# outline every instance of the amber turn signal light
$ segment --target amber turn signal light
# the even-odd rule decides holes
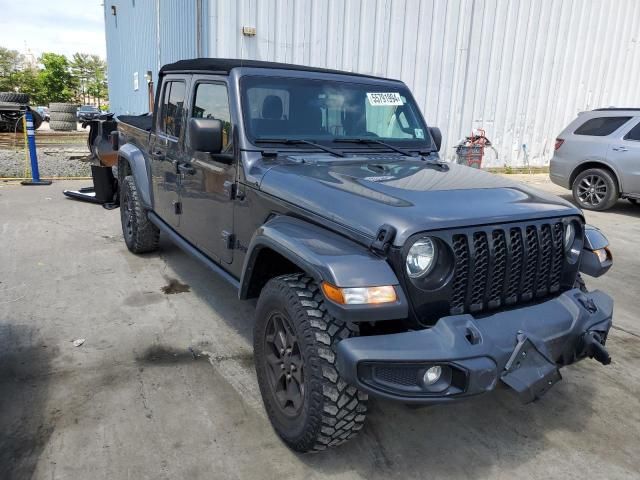
[[[339,304],[349,305],[358,304],[372,304],[391,303],[397,301],[397,296],[394,286],[355,287],[343,288],[338,287],[326,282],[322,282],[322,288],[323,292],[327,298]]]

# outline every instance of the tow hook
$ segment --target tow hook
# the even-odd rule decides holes
[[[610,355],[604,346],[601,335],[595,331],[588,331],[583,334],[582,339],[582,353],[585,355],[598,361],[603,365],[607,365],[611,363],[611,357]]]

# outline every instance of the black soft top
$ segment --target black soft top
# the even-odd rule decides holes
[[[216,58],[198,58],[196,59],[187,59],[164,65],[160,71],[160,75],[170,72],[181,71],[212,71],[221,72],[227,74],[234,68],[242,67],[290,70],[349,75],[371,78],[381,78],[375,76],[343,71],[292,64],[244,59]]]

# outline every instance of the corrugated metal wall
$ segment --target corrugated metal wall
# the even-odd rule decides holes
[[[202,8],[201,18],[206,18],[208,7],[208,0],[105,0],[105,26],[107,42],[108,79],[111,111],[120,114],[140,114],[148,111],[147,85],[144,76],[147,71],[151,71],[154,81],[161,65],[185,58],[192,58],[203,54],[203,49],[198,47],[197,11],[199,1]],[[134,89],[134,72],[138,72],[138,90]],[[116,15],[113,15],[112,6],[116,6]],[[201,43],[205,45],[205,38],[200,38]]]
[[[551,156],[555,137],[577,112],[602,106],[640,106],[640,89],[635,85],[640,73],[640,1],[634,0],[202,0],[202,53],[207,56],[236,57],[297,63],[362,72],[402,79],[411,87],[429,123],[440,127],[444,135],[443,155],[453,157],[453,146],[474,128],[484,128],[498,151],[498,159],[488,154],[489,165],[545,165]],[[196,0],[159,0],[161,22],[171,26],[161,29],[162,55],[163,62],[195,55],[197,26],[194,22]],[[119,76],[112,81],[111,74],[121,66],[113,66],[110,46],[124,31],[110,28],[109,7],[112,1],[105,3],[110,74],[111,100],[115,110],[127,102],[120,99]],[[130,27],[144,29],[155,20],[155,9],[152,15],[142,15]],[[250,38],[242,35],[242,26],[256,27],[257,35]],[[126,63],[134,53],[118,50],[120,61]],[[136,0],[137,5],[154,1]]]

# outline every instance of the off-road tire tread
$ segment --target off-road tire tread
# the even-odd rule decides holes
[[[580,208],[595,211],[603,211],[608,209],[617,203],[620,195],[618,185],[616,180],[608,170],[600,168],[591,168],[582,172],[576,177],[572,186],[572,191],[574,199]],[[608,192],[608,196],[601,204],[596,207],[591,207],[578,201],[577,188],[581,179],[590,174],[596,174],[602,176],[607,184]]]
[[[5,92],[0,92],[0,102],[4,102],[21,104],[25,105],[29,103],[30,99],[30,95],[25,93]]]
[[[132,242],[128,242],[126,234],[124,234],[124,223],[123,226],[123,235],[127,246],[130,251],[137,254],[148,253],[156,251],[159,245],[159,229],[150,221],[139,197],[133,176],[129,175],[124,178],[124,183],[121,188],[127,190],[132,199],[133,207],[132,223],[133,235]],[[120,200],[121,210],[124,200],[122,191]],[[121,222],[123,220],[121,213]]]
[[[50,129],[56,131],[73,131],[77,130],[77,123],[75,122],[57,121],[52,119],[49,123]]]
[[[309,425],[301,439],[293,443],[277,432],[290,447],[299,452],[316,452],[339,445],[352,438],[363,428],[367,410],[367,394],[348,384],[341,378],[335,366],[338,343],[344,339],[358,335],[359,330],[356,324],[335,318],[327,312],[324,297],[315,281],[303,273],[282,275],[269,281],[262,291],[274,289],[288,301],[293,303],[306,319],[295,324],[299,335],[307,339],[304,344],[305,358],[311,359],[310,368],[305,365],[305,374],[310,396],[310,418]],[[263,338],[254,338],[255,347]],[[270,410],[269,403],[265,401],[265,409]],[[319,388],[314,388],[320,382]]]
[[[80,105],[69,103],[49,103],[49,109],[50,113],[58,112],[65,113],[71,113],[75,114]]]
[[[51,121],[60,122],[70,122],[77,123],[77,119],[76,114],[72,113],[62,112],[51,112],[50,115],[50,119]]]

